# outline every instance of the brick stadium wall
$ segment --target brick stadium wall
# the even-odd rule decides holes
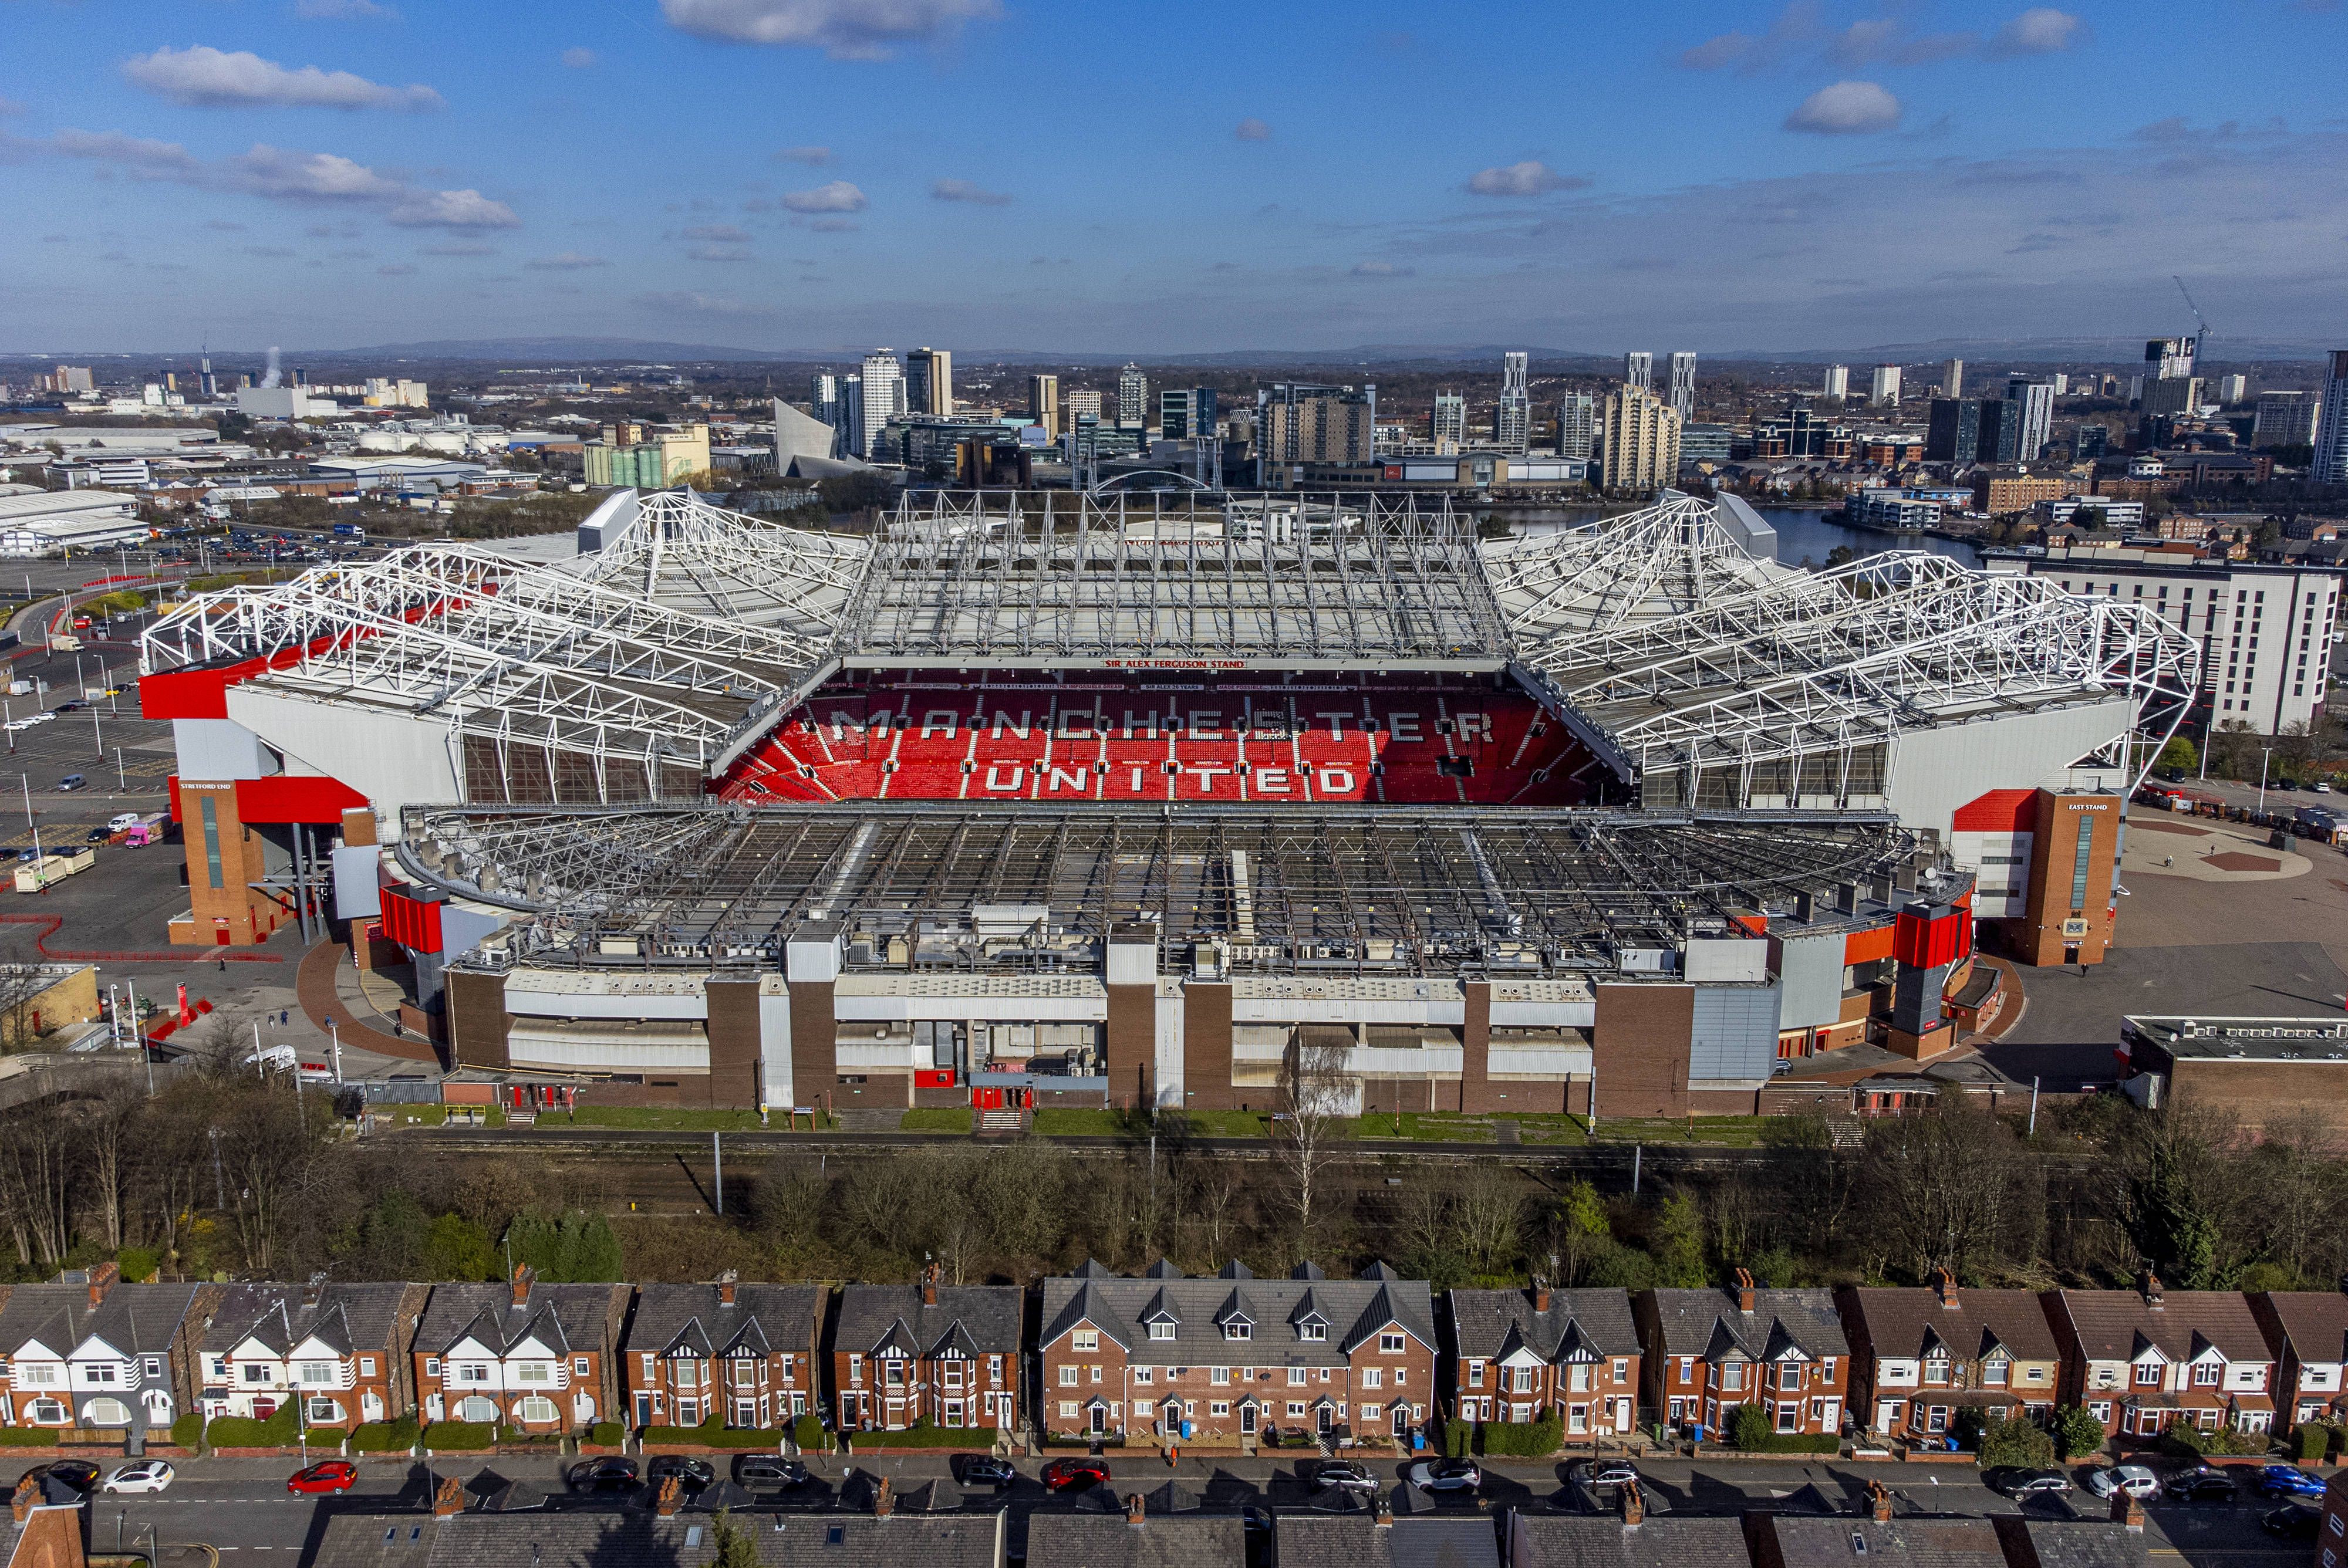
[[[1689,1110],[1688,1081],[1694,1015],[1694,987],[1677,983],[1601,983],[1596,989],[1596,1020],[1592,1040],[1598,1112],[1602,1117],[1680,1117]]]

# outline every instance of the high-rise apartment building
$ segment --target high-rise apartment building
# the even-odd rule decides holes
[[[2145,353],[2146,380],[2181,380],[2192,376],[2198,344],[2196,338],[2190,336],[2147,340]]]
[[[1838,400],[1847,398],[1849,384],[1849,366],[1841,364],[1828,364],[1824,372],[1821,395],[1825,398]]]
[[[1558,453],[1560,457],[1570,460],[1590,460],[1596,444],[1597,403],[1590,394],[1567,394],[1560,399],[1558,406]]]
[[[1192,393],[1189,388],[1162,388],[1159,394],[1159,436],[1163,440],[1176,441],[1190,438],[1193,433]]]
[[[2023,462],[2035,461],[2051,441],[2054,391],[2052,382],[2018,376],[2009,380],[2007,401],[2020,405],[2019,456]]]
[[[2003,465],[2025,460],[2023,428],[2024,405],[2011,399],[1983,398],[1977,403],[1978,417],[1976,460],[1981,463]]]
[[[2247,376],[2240,374],[2230,374],[2220,378],[2219,382],[2219,402],[2227,406],[2238,405],[2247,400]]]
[[[1608,396],[1605,407],[1604,454],[1604,484],[1610,489],[1643,492],[1658,490],[1676,481],[1680,457],[1681,422],[1675,411],[1651,392],[1625,384]]]
[[[1872,375],[1869,402],[1874,406],[1896,406],[1900,403],[1901,388],[1901,367],[1895,364],[1881,364],[1875,367]]]
[[[1029,415],[1032,422],[1043,427],[1046,441],[1056,441],[1061,432],[1060,380],[1056,374],[1035,374],[1029,377]]]
[[[1260,477],[1266,488],[1292,487],[1303,481],[1303,466],[1365,464],[1375,458],[1375,386],[1368,384],[1359,388],[1300,384],[1276,384],[1257,392],[1257,425],[1261,456]]]
[[[911,352],[905,364],[908,413],[941,417],[950,416],[953,411],[951,352],[922,347]]]
[[[1952,400],[1962,398],[1965,363],[1962,358],[1951,358],[1943,364],[1941,397]]]
[[[2264,392],[2257,399],[2251,439],[2253,449],[2313,445],[2322,402],[2316,395],[2296,390]]]
[[[2328,355],[2328,374],[2320,396],[2321,405],[2317,417],[2311,477],[2320,484],[2348,484],[2348,350],[2334,350]]]
[[[1453,393],[1437,393],[1434,397],[1428,434],[1438,456],[1456,455],[1466,439],[1466,402],[1463,395]]]
[[[840,378],[839,384],[839,426],[842,433],[844,450],[850,456],[861,458],[867,451],[865,415],[860,374],[851,373]]]
[[[2177,415],[2191,414],[2205,402],[2205,381],[2198,376],[2144,379],[2138,396],[2141,412],[2148,415]]]
[[[1643,391],[1651,391],[1653,377],[1653,354],[1646,352],[1629,352],[1624,354],[1623,385]]]
[[[817,373],[810,377],[809,400],[810,411],[816,418],[838,429],[844,422],[839,378],[830,373]]]
[[[1059,396],[1064,431],[1073,432],[1080,416],[1089,415],[1097,425],[1100,423],[1103,412],[1103,394],[1096,389],[1063,389]]]
[[[1136,364],[1128,364],[1121,369],[1118,378],[1117,424],[1119,428],[1141,429],[1147,424],[1148,379]]]
[[[1530,428],[1530,405],[1529,391],[1529,355],[1521,351],[1504,352],[1502,385],[1495,414],[1495,446],[1506,453],[1523,454],[1529,450]]]
[[[1978,404],[1946,396],[1933,398],[1929,406],[1925,461],[1966,464],[1977,461],[1981,409]]]
[[[1696,355],[1694,352],[1673,352],[1669,357],[1669,404],[1681,419],[1683,429],[1692,420],[1694,410]]]

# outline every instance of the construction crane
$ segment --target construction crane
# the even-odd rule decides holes
[[[2212,337],[2211,331],[2180,275],[2172,275],[2197,323],[2198,331],[2197,359],[2201,364],[2208,364],[2209,344]]]

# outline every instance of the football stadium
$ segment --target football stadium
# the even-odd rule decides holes
[[[723,511],[691,492],[617,491],[582,526],[576,559],[531,565],[468,544],[430,544],[186,600],[145,635],[144,711],[174,723],[191,904],[170,935],[197,946],[328,934],[404,988],[415,1032],[520,1106],[587,1094],[607,1102],[849,1111],[967,1103],[992,1116],[1051,1104],[1266,1109],[1303,1059],[1362,1108],[1653,1116],[1770,1109],[1831,1079],[1849,1096],[1889,1059],[1928,1063],[2002,1006],[2000,965],[2097,960],[2110,941],[2126,797],[2190,702],[2199,652],[2146,610],[1901,550],[1822,571],[1779,563],[1770,526],[1741,500],[1668,493],[1626,517],[1494,540],[1449,506],[1360,495],[1105,496],[1026,491],[911,495],[869,536],[821,533]]]

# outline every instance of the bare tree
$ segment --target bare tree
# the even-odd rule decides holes
[[[97,1096],[80,1102],[77,1110],[88,1169],[91,1200],[99,1215],[105,1245],[112,1252],[123,1247],[128,1178],[132,1162],[131,1147],[144,1117],[146,1102],[143,1091],[134,1081],[118,1074],[111,1078]]]
[[[1292,1243],[1296,1258],[1310,1257],[1327,1219],[1327,1178],[1350,1129],[1350,1117],[1356,1087],[1346,1070],[1350,1052],[1345,1046],[1308,1041],[1301,1032],[1283,1061],[1281,1087],[1282,1111],[1275,1120],[1272,1141],[1293,1218]]]
[[[43,1095],[16,1106],[0,1123],[0,1202],[5,1202],[12,1226],[19,1227],[18,1251],[46,1269],[56,1267],[73,1245],[72,1199],[79,1148],[75,1128],[55,1095]]]
[[[1522,1245],[1526,1194],[1516,1173],[1488,1163],[1478,1161],[1457,1188],[1449,1211],[1450,1230],[1458,1252],[1474,1275],[1496,1275],[1513,1260]]]
[[[1919,1279],[1936,1266],[1967,1276],[1976,1260],[1993,1255],[2017,1218],[2015,1206],[2029,1160],[2006,1125],[1993,1115],[1966,1107],[1951,1095],[1921,1114],[1879,1123],[1872,1130],[1869,1143],[1869,1178],[1878,1200],[1878,1234],[1888,1255],[1904,1255]]]

